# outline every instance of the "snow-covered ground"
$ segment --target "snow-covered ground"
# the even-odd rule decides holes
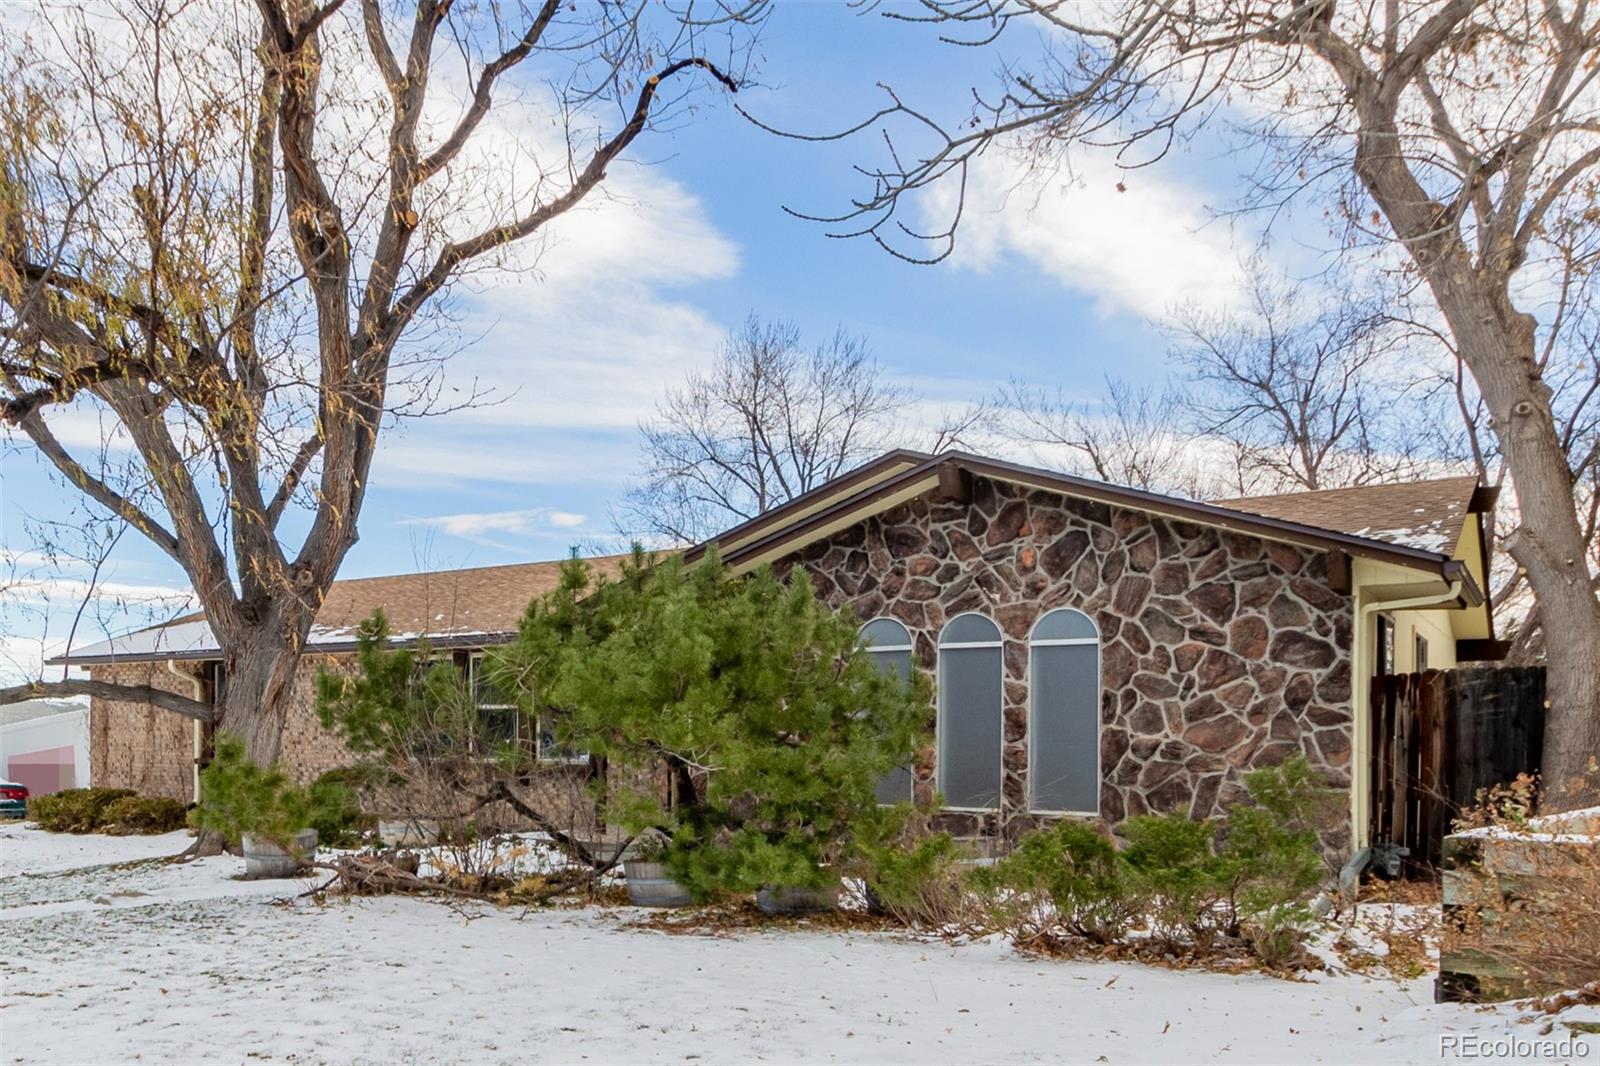
[[[527,912],[391,897],[318,904],[298,897],[303,883],[234,881],[242,861],[227,856],[179,865],[155,862],[69,870],[75,862],[120,863],[178,851],[185,838],[65,838],[11,825],[0,830],[0,1056],[11,1062],[89,1061],[500,1062],[556,1061],[1141,1062],[1439,1062],[1442,1035],[1536,1037],[1540,1024],[1519,1022],[1518,1009],[1432,1005],[1431,976],[1408,982],[1349,974],[1320,974],[1303,981],[1022,957],[998,943],[958,946],[888,934],[772,932],[719,936],[671,935],[629,927],[640,913],[624,908]],[[1589,1037],[1589,1061],[1600,1061],[1600,1037]],[[1550,1037],[1572,1036],[1559,1023]]]

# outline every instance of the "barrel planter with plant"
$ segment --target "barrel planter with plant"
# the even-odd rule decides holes
[[[624,867],[630,903],[636,906],[651,907],[678,907],[690,905],[695,901],[688,889],[670,876],[665,865],[658,861],[626,860]]]
[[[241,832],[241,844],[246,866],[246,876],[255,879],[280,878],[293,877],[308,862],[315,858],[318,835],[314,829],[305,829],[291,835],[286,846],[281,846],[270,837],[249,832]]]
[[[214,760],[201,774],[201,800],[194,811],[194,822],[199,828],[220,833],[231,843],[240,844],[245,859],[247,877],[266,878],[293,876],[316,855],[317,833],[313,827],[319,816],[316,790],[295,783],[278,765],[263,768],[248,760],[241,740],[225,734],[217,735]]]
[[[679,907],[691,905],[696,901],[689,888],[673,878],[664,862],[666,842],[658,833],[646,832],[632,845],[623,863],[630,904],[645,907]]]

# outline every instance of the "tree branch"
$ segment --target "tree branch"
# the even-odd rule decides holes
[[[0,689],[0,705],[45,697],[87,695],[94,698],[139,704],[150,704],[187,718],[202,722],[216,721],[216,710],[212,705],[162,689],[147,685],[125,685],[93,680],[68,679],[60,681],[33,681],[26,684]]]
[[[429,270],[419,278],[396,304],[387,327],[385,341],[396,337],[427,300],[445,285],[458,266],[499,247],[528,236],[578,203],[604,179],[607,166],[643,131],[660,83],[689,68],[702,68],[731,92],[738,92],[738,84],[713,63],[700,56],[676,61],[649,78],[639,92],[630,119],[617,133],[598,148],[566,192],[536,208],[516,221],[486,230],[464,240],[447,245]]]

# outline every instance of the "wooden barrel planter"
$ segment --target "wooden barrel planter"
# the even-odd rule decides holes
[[[1585,921],[1573,912],[1573,900],[1593,900],[1593,878],[1600,878],[1600,807],[1591,810],[1531,819],[1525,830],[1477,829],[1445,836],[1442,845],[1442,898],[1444,929],[1435,999],[1440,1002],[1491,1002],[1555,993],[1570,982],[1541,975],[1538,944],[1559,943],[1574,921]]]
[[[647,861],[628,860],[623,863],[630,903],[636,906],[653,907],[678,907],[691,905],[694,901],[688,889],[672,878],[662,863]]]
[[[756,901],[758,909],[769,915],[793,915],[823,912],[836,909],[839,891],[837,886],[821,888],[782,886],[769,886],[761,889],[757,894]]]
[[[291,840],[291,847],[287,850],[270,841],[251,833],[242,834],[241,839],[247,877],[254,879],[287,878],[295,876],[306,862],[316,857],[317,835],[315,829],[305,829],[296,833]]]

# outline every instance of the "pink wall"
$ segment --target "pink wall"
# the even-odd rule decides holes
[[[32,795],[43,795],[75,786],[74,773],[75,750],[70,745],[36,751],[10,757],[7,762],[6,777],[27,787]]]

